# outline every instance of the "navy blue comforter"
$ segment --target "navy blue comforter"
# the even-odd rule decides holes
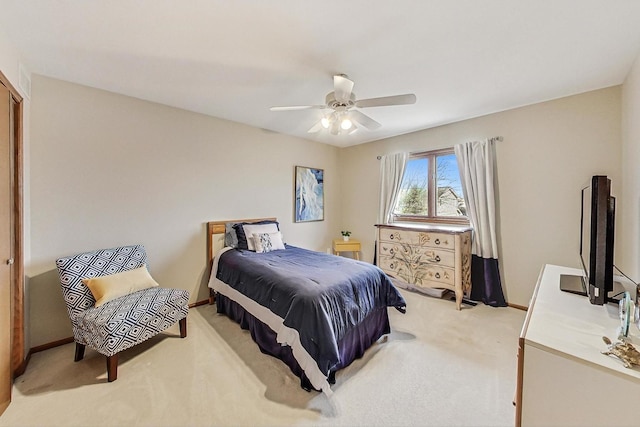
[[[286,249],[263,253],[234,249],[220,255],[218,272],[216,277],[273,312],[284,320],[284,325],[298,331],[302,345],[318,364],[319,369],[326,374],[339,363],[338,342],[351,327],[360,323],[374,310],[394,307],[404,313],[406,305],[405,300],[382,270],[371,264],[287,245]]]

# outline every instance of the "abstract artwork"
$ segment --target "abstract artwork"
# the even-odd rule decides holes
[[[294,222],[320,221],[324,220],[324,170],[300,166],[296,166],[295,171],[295,203]]]

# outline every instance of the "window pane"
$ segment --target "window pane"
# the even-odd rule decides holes
[[[466,216],[466,207],[463,195],[458,166],[455,154],[441,155],[436,157],[436,184],[437,190],[436,211],[436,216]]]
[[[394,213],[402,215],[428,215],[428,195],[427,191],[428,179],[428,158],[420,158],[408,160]]]

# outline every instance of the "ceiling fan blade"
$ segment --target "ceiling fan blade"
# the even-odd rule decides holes
[[[354,84],[354,82],[350,80],[344,75],[334,75],[334,93],[335,99],[339,102],[345,102],[350,100],[350,99]]]
[[[359,111],[355,110],[349,110],[349,114],[352,120],[366,128],[370,130],[374,130],[380,128],[381,124],[376,121],[368,116]]]
[[[383,106],[402,105],[413,104],[416,102],[416,98],[415,94],[402,94],[404,95],[399,95],[366,99],[356,101],[355,106],[361,108]]]
[[[325,127],[323,127],[321,122],[318,122],[308,130],[307,133],[316,133],[322,130]]]
[[[272,111],[293,111],[297,110],[318,109],[322,109],[329,108],[325,105],[308,105],[306,106],[278,106],[270,107],[271,112]]]

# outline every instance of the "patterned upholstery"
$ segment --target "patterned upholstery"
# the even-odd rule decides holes
[[[189,292],[184,290],[156,287],[143,290],[118,298],[96,308],[93,296],[89,289],[82,283],[81,279],[108,275],[140,267],[148,261],[143,245],[135,245],[95,251],[58,259],[56,263],[58,270],[64,298],[72,324],[74,339],[78,345],[87,345],[102,354],[109,357],[146,340],[165,330],[180,320],[186,318],[188,311]]]

